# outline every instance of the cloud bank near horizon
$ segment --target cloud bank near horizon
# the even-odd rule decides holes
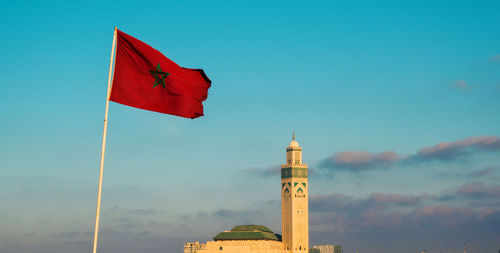
[[[495,247],[493,238],[500,236],[500,185],[488,184],[478,181],[455,186],[441,193],[407,194],[375,192],[363,197],[355,197],[345,194],[311,194],[309,206],[311,246],[323,243],[337,243],[347,246],[370,245],[369,240],[408,237],[414,241],[448,248],[464,239],[463,231],[474,232],[466,234],[467,244],[472,248],[481,243],[486,243],[488,248]],[[166,210],[149,208],[145,209],[116,206],[103,210],[104,216],[100,247],[103,252],[180,252],[184,242],[209,240],[219,232],[240,224],[264,224],[280,234],[280,202],[277,198],[272,200],[250,203],[247,207],[238,209],[223,207],[212,210],[200,210],[188,213],[176,213]],[[68,224],[57,231],[50,232],[50,229],[41,229],[36,234],[28,233],[18,235],[17,239],[3,242],[0,246],[1,252],[12,253],[37,248],[39,252],[87,252],[90,248],[92,233],[89,226],[74,227],[74,225]],[[50,224],[41,223],[39,228],[49,228]],[[367,252],[369,248],[361,246],[357,249]],[[44,237],[51,237],[50,243],[44,242]],[[414,246],[404,245],[401,249]],[[360,241],[368,242],[360,245]],[[381,252],[381,248],[373,252]],[[481,200],[479,205],[476,200]]]

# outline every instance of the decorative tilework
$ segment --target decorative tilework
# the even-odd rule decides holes
[[[298,168],[290,167],[288,168],[282,168],[281,171],[281,179],[294,177],[301,178],[307,178],[307,168]]]

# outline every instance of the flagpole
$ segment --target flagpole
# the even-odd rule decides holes
[[[105,150],[107,130],[107,124],[109,103],[110,93],[111,93],[112,77],[114,73],[113,66],[115,53],[115,49],[117,36],[117,27],[115,27],[114,32],[112,48],[110,63],[108,81],[106,104],[104,122],[103,135],[101,156],[100,167],[99,180],[97,202],[96,215],[94,236],[93,247],[93,253],[96,253],[97,249],[98,236],[99,226],[100,210],[102,189],[103,168],[104,162]]]

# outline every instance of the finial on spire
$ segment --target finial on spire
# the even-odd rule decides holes
[[[293,130],[293,134],[292,139],[295,140],[295,132]]]

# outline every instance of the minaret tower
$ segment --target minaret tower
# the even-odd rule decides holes
[[[290,252],[299,252],[308,253],[309,249],[308,204],[307,164],[302,164],[302,148],[295,139],[295,133],[293,133],[292,140],[286,150],[286,164],[281,165],[281,192],[282,214],[282,238],[284,249]]]

